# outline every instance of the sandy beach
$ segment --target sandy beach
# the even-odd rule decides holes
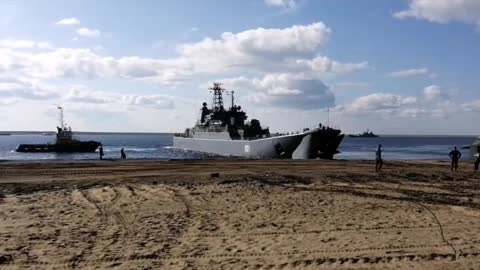
[[[228,161],[146,161],[0,162],[0,268],[5,269],[244,269],[480,269],[480,177],[473,178],[471,164],[461,163],[461,173],[449,172],[449,164],[444,162],[389,162],[382,173],[375,173],[373,163],[365,161],[259,161],[232,160]]]

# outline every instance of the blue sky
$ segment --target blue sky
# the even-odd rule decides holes
[[[213,81],[223,82],[227,89],[235,90],[237,100],[252,118],[257,118],[274,131],[289,131],[314,126],[327,120],[326,109],[330,108],[331,123],[347,132],[358,132],[368,128],[380,133],[397,134],[478,134],[480,130],[474,123],[479,123],[480,99],[478,76],[480,53],[480,0],[365,0],[361,1],[339,0],[157,1],[88,1],[0,1],[0,115],[5,120],[0,122],[0,130],[50,130],[56,124],[54,103],[65,106],[66,118],[75,130],[94,131],[179,131],[194,124],[202,101],[210,101],[208,86]]]

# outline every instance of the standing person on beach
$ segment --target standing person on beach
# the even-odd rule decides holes
[[[474,174],[478,174],[477,173],[479,169],[480,163],[480,145],[478,146],[477,147],[477,153],[475,154],[476,158],[474,166]]]
[[[379,144],[377,149],[376,152],[376,162],[375,171],[377,172],[381,171],[382,167],[383,167],[382,150],[382,146],[383,145]]]
[[[454,147],[454,151],[453,149],[449,154],[450,159],[451,157],[451,171],[453,172],[455,169],[455,173],[458,169],[458,162],[461,157],[461,152],[457,150],[457,147]]]
[[[124,151],[124,148],[121,148],[120,153],[121,151],[121,159],[126,159],[126,155]]]
[[[99,147],[99,156],[100,160],[104,160],[103,159],[104,154],[103,147],[101,144]]]

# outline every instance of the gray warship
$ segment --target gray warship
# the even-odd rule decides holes
[[[184,133],[176,133],[173,140],[173,148],[203,152],[227,156],[236,156],[255,159],[332,159],[338,153],[337,149],[344,137],[340,130],[320,125],[314,129],[306,129],[302,132],[291,134],[271,134],[268,128],[263,128],[257,119],[247,120],[247,116],[241,107],[234,103],[234,91],[230,91],[231,99],[231,105],[229,109],[224,109],[223,96],[224,89],[220,83],[214,83],[210,89],[213,93],[213,101],[210,109],[205,101],[201,110],[201,116],[193,128],[187,128]]]
[[[379,136],[375,134],[371,131],[368,129],[362,133],[357,135],[352,135],[354,134],[349,135],[349,137],[354,138],[378,138]]]

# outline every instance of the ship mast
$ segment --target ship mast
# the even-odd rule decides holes
[[[64,122],[64,118],[63,107],[59,106],[57,106],[57,108],[59,111],[59,125],[60,123],[59,127],[63,130],[65,126]]]
[[[226,95],[231,95],[231,107],[229,108],[233,109],[234,105],[234,95],[235,91],[231,90],[233,91],[226,91]]]
[[[213,101],[213,110],[220,110],[221,107],[223,107],[223,101],[222,92],[226,90],[223,88],[221,88],[221,84],[219,83],[215,83],[214,82],[213,87],[208,88],[214,92]]]
[[[328,107],[327,110],[327,127],[330,127],[330,107]]]

